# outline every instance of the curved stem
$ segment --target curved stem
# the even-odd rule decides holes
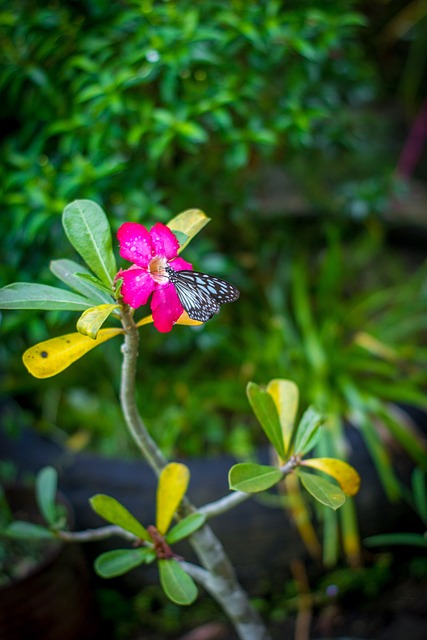
[[[137,539],[135,535],[127,531],[116,525],[108,525],[94,529],[89,529],[82,531],[74,532],[62,530],[58,531],[57,534],[58,538],[66,542],[85,542],[106,539],[115,535],[134,542]]]
[[[216,516],[228,511],[252,497],[252,494],[239,491],[234,491],[234,492],[216,501],[207,504],[197,509],[208,518]],[[282,465],[281,469],[283,476],[289,474],[294,468],[298,466],[299,462],[298,457],[292,456],[286,463]]]
[[[203,513],[207,518],[211,518],[228,511],[240,504],[251,498],[251,494],[238,491],[236,491],[216,501],[206,504],[199,508],[199,512]]]
[[[204,525],[201,529],[192,535],[189,540],[204,569],[200,568],[198,576],[201,581],[227,614],[241,640],[271,640],[267,630],[257,612],[252,606],[247,595],[238,582],[233,567],[220,542],[208,525]],[[141,452],[157,476],[168,462],[148,433],[137,409],[135,391],[135,379],[139,341],[138,331],[128,307],[124,307],[122,313],[122,323],[125,330],[125,341],[123,347],[122,375],[120,396],[123,413],[130,432]],[[180,514],[185,515],[197,510],[186,498],[181,505]]]
[[[136,444],[144,457],[150,465],[157,476],[168,462],[149,434],[137,408],[136,399],[136,390],[135,386],[139,340],[139,334],[128,307],[125,307],[122,311],[122,324],[125,331],[125,340],[122,347],[123,357],[120,396],[121,406],[127,426]]]

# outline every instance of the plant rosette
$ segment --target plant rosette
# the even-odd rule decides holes
[[[319,502],[335,510],[342,506],[348,497],[356,495],[360,486],[360,477],[356,470],[347,463],[334,458],[303,458],[319,441],[324,417],[311,406],[306,410],[297,424],[296,419],[299,393],[297,387],[291,380],[273,379],[265,389],[252,382],[248,384],[247,393],[252,408],[265,434],[277,455],[277,465],[262,465],[255,463],[240,463],[233,466],[229,473],[229,484],[231,489],[249,493],[264,491],[272,487],[290,474],[295,473],[307,491]],[[332,481],[321,476],[316,472],[320,472],[333,479]]]
[[[180,520],[176,525],[169,529],[172,520],[187,490],[190,475],[187,467],[179,463],[170,463],[162,471],[159,477],[156,499],[156,524],[145,527],[121,504],[110,496],[99,494],[91,498],[90,502],[95,512],[109,522],[120,527],[135,538],[133,549],[120,549],[104,552],[95,561],[95,570],[102,578],[112,578],[123,574],[143,564],[147,564],[157,561],[162,588],[171,601],[181,605],[189,605],[196,599],[198,591],[194,581],[181,566],[181,559],[172,551],[171,546],[194,533],[205,523],[206,517],[201,513],[195,512]]]

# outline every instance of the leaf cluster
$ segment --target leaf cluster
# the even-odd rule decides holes
[[[392,467],[392,460],[382,443],[375,422],[381,420],[385,427],[417,464],[426,467],[426,441],[414,430],[408,429],[390,405],[394,403],[411,404],[427,409],[424,390],[426,353],[422,340],[426,325],[427,298],[425,288],[425,269],[424,265],[402,284],[401,279],[372,286],[369,281],[373,277],[366,271],[367,286],[362,280],[357,288],[351,287],[353,268],[374,269],[377,254],[371,250],[359,266],[355,246],[351,254],[345,254],[345,247],[335,234],[330,234],[328,247],[321,258],[312,260],[316,264],[310,274],[307,261],[295,260],[285,279],[279,279],[271,288],[269,293],[272,310],[278,320],[276,327],[282,343],[280,354],[283,369],[292,372],[306,402],[315,404],[329,417],[326,429],[331,436],[321,442],[325,455],[339,454],[345,418],[358,427],[372,456],[389,497],[395,497],[399,490]]]
[[[302,459],[318,442],[321,434],[320,429],[325,420],[312,406],[307,409],[296,425],[296,415],[298,407],[298,387],[290,380],[272,380],[264,389],[253,383],[248,383],[247,392],[251,406],[278,458],[278,465],[261,465],[254,463],[240,463],[231,468],[229,475],[230,488],[250,493],[263,491],[278,483],[287,474],[291,473],[295,470],[305,489],[319,502],[333,509],[337,509],[344,504],[347,495],[351,496],[356,494],[360,485],[360,477],[352,467],[343,461],[332,458],[318,458]],[[340,486],[320,476],[308,472],[307,468],[323,472],[334,478]]]
[[[11,483],[9,478],[4,480],[4,485],[0,483],[0,586],[6,586],[29,575],[39,567],[58,547],[58,542],[49,527],[42,526],[43,516],[37,514],[37,506],[39,511],[42,503],[48,517],[54,526],[62,526],[65,522],[65,512],[62,505],[54,504],[52,497],[55,491],[54,483],[49,476],[52,470],[46,470],[43,477],[37,482],[38,504],[34,504],[34,489],[31,477],[31,485],[23,482],[19,484]],[[46,500],[40,500],[40,492],[47,488]],[[28,518],[28,522],[23,521],[24,516]]]
[[[134,535],[140,545],[133,549],[118,549],[101,554],[95,561],[95,570],[102,578],[112,578],[125,573],[145,563],[152,563],[157,559],[161,585],[166,595],[176,604],[185,605],[191,604],[197,596],[197,588],[191,577],[186,573],[169,547],[192,534],[204,524],[205,518],[201,513],[195,512],[182,519],[169,530],[171,522],[186,492],[189,480],[189,469],[180,463],[170,463],[162,471],[159,478],[157,494],[156,526],[146,528],[122,505],[110,496],[99,494],[90,499],[92,508],[107,521]],[[165,547],[160,549],[156,543],[159,539]]]
[[[1,536],[15,540],[22,540],[47,541],[57,539],[57,532],[61,529],[65,529],[67,525],[67,514],[63,505],[58,502],[57,497],[58,474],[55,468],[47,466],[39,471],[36,477],[35,488],[35,494],[37,506],[45,525],[37,524],[22,520],[15,520],[11,512],[8,518],[2,524],[0,535]],[[5,501],[1,508],[5,511],[8,507]]]
[[[416,466],[426,469],[427,447],[425,437],[400,409],[398,405],[412,405],[425,409],[426,360],[425,339],[427,301],[425,285],[425,264],[415,270],[402,264],[395,252],[389,253],[384,245],[371,237],[347,239],[326,224],[327,243],[322,252],[312,250],[309,244],[303,254],[297,247],[292,262],[281,254],[275,266],[275,279],[265,287],[270,311],[269,327],[261,348],[252,355],[261,367],[291,375],[299,387],[303,404],[314,404],[327,418],[323,430],[323,436],[316,446],[316,456],[346,459],[352,455],[353,428],[357,429],[356,439],[360,435],[376,468],[377,474],[390,501],[404,496],[404,489],[395,470],[395,446],[402,448]],[[330,564],[336,562],[338,521],[324,519],[324,537]],[[343,544],[358,539],[356,514],[348,512],[348,517],[341,520]]]
[[[118,549],[101,554],[95,561],[95,569],[102,578],[111,578],[127,572],[141,565],[158,561],[160,581],[167,596],[174,602],[181,605],[191,604],[197,596],[197,589],[192,579],[184,570],[169,546],[189,536],[199,529],[205,523],[205,517],[202,513],[194,512],[179,520],[174,526],[170,527],[187,489],[190,476],[186,466],[178,463],[169,463],[160,474],[157,492],[156,527],[145,528],[124,506],[111,496],[97,494],[91,498],[90,503],[95,512],[110,523],[127,533],[134,539],[135,545],[133,549]],[[45,525],[14,519],[2,494],[0,496],[0,536],[13,541],[24,541],[43,542],[57,540],[67,524],[66,514],[62,505],[57,503],[57,471],[52,467],[45,467],[37,474],[35,492],[37,505]],[[156,544],[157,539],[162,539],[165,548],[168,553],[164,555]],[[153,528],[156,535],[152,534]]]

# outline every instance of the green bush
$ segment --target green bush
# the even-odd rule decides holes
[[[421,425],[416,425],[402,408],[415,407],[427,411],[426,383],[427,379],[425,339],[427,302],[425,263],[418,270],[404,263],[402,256],[365,236],[344,239],[328,224],[324,249],[311,252],[309,242],[303,259],[296,247],[287,254],[281,249],[273,263],[275,278],[265,286],[268,310],[265,316],[264,339],[259,342],[259,332],[248,324],[243,330],[242,341],[251,345],[252,366],[258,370],[255,379],[268,379],[272,374],[292,378],[298,385],[304,403],[311,403],[328,416],[321,441],[315,454],[328,457],[339,456],[351,459],[354,433],[358,433],[372,461],[387,498],[392,503],[406,496],[405,481],[399,476],[399,457],[404,456],[425,472],[427,468],[427,442]],[[343,508],[339,531],[348,558],[353,554],[358,525],[353,505],[349,501]],[[326,515],[323,520],[323,558],[331,566],[337,559],[338,519]]]
[[[108,4],[100,0],[51,4],[21,0],[11,4],[3,2],[1,15],[0,92],[6,132],[1,145],[0,203],[9,241],[4,245],[3,258],[7,266],[1,284],[39,273],[38,256],[55,245],[59,231],[59,216],[65,204],[76,198],[96,199],[113,215],[116,228],[122,220],[167,219],[166,207],[175,212],[195,205],[222,219],[233,214],[238,221],[256,182],[260,159],[270,157],[276,162],[289,161],[293,155],[350,144],[351,134],[344,114],[371,96],[370,75],[356,39],[363,18],[353,11],[353,2],[335,0],[322,7],[314,0],[291,2],[199,2],[180,0],[173,2],[129,1]]]

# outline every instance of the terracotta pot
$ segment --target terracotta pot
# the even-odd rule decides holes
[[[80,548],[76,545],[67,545],[59,541],[46,546],[46,552],[42,560],[24,576],[0,588],[0,638],[7,640],[71,640],[95,638],[97,633],[98,617],[90,587],[89,574]],[[24,487],[15,487],[7,490],[6,494],[10,507],[15,514],[24,514],[32,521],[37,511],[32,491]]]

